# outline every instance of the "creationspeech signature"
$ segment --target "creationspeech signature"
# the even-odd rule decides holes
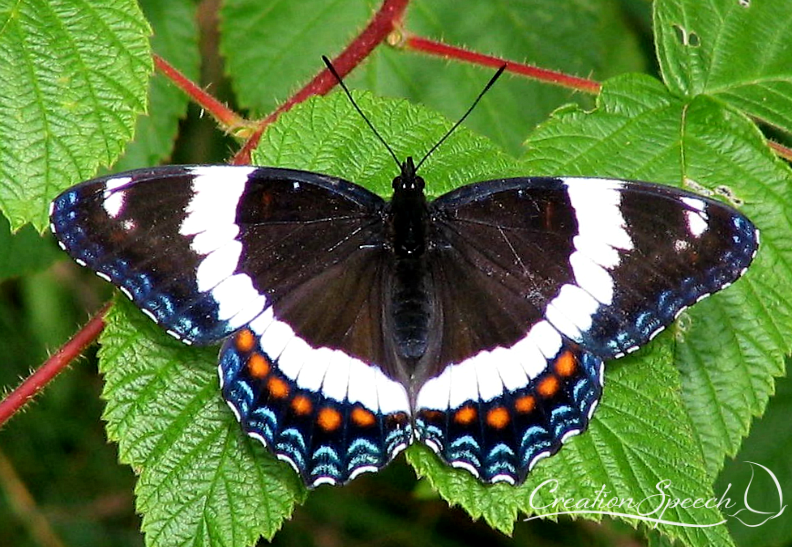
[[[751,466],[751,478],[746,486],[742,501],[742,507],[732,512],[738,504],[726,496],[733,485],[729,484],[720,498],[682,498],[674,496],[670,493],[672,485],[670,480],[661,480],[656,485],[657,494],[650,495],[642,499],[624,498],[614,495],[604,485],[590,497],[585,498],[557,497],[558,480],[548,479],[537,486],[532,492],[529,498],[530,507],[540,513],[525,520],[561,515],[594,514],[630,518],[652,523],[655,527],[659,524],[698,528],[717,526],[726,522],[728,518],[734,518],[746,526],[756,527],[783,514],[786,508],[780,483],[771,470],[760,464],[748,461]],[[748,503],[749,493],[754,481],[754,471],[757,467],[767,474],[775,486],[778,499],[778,509],[771,511],[761,511],[754,508]],[[687,523],[663,518],[667,510],[681,508],[689,511],[704,508],[709,509],[718,508],[725,517],[717,522],[707,523]],[[542,505],[539,500],[548,493],[553,494],[553,501]]]

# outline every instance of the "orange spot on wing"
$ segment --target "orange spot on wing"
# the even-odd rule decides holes
[[[550,375],[540,381],[537,387],[537,390],[540,395],[546,398],[552,397],[559,390],[560,384],[559,380],[555,375]]]
[[[555,363],[555,372],[562,377],[568,377],[574,374],[576,369],[576,361],[574,355],[569,351],[564,351],[558,358]]]
[[[464,406],[455,412],[454,417],[454,421],[462,425],[467,425],[476,419],[477,415],[476,409],[471,406]]]
[[[353,409],[351,415],[352,421],[357,425],[361,427],[370,427],[375,424],[376,420],[375,415],[371,412],[363,408],[357,407]]]
[[[509,423],[510,419],[508,411],[503,407],[496,407],[488,410],[486,420],[488,425],[496,429],[502,429]]]
[[[248,370],[252,377],[261,379],[268,375],[271,369],[271,364],[267,358],[262,354],[256,353],[251,355],[247,363]]]
[[[515,408],[518,412],[523,413],[528,413],[533,411],[536,405],[536,401],[534,397],[530,395],[526,395],[518,398],[515,401]]]
[[[267,385],[268,389],[271,396],[275,398],[281,399],[287,397],[290,391],[288,383],[282,379],[274,376],[269,379]]]
[[[312,410],[312,403],[310,399],[304,395],[297,395],[291,402],[291,406],[296,415],[303,416],[309,414]]]
[[[240,352],[246,353],[251,351],[255,345],[255,335],[248,329],[244,329],[236,334],[235,341],[236,349]]]
[[[318,424],[326,431],[333,431],[339,428],[342,420],[341,415],[338,411],[332,408],[327,407],[320,409],[317,420]]]

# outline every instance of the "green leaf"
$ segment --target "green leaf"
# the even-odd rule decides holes
[[[93,174],[100,165],[108,165],[116,159],[131,135],[136,115],[144,110],[146,89],[151,68],[147,38],[148,26],[133,0],[91,0],[77,4],[72,0],[28,0],[19,2],[4,2],[0,8],[0,144],[0,208],[9,219],[13,230],[30,221],[39,230],[45,226],[48,201],[57,192]]]
[[[412,32],[482,52],[494,52],[505,58],[585,76],[606,76],[626,69],[639,70],[645,67],[641,59],[619,54],[635,50],[636,39],[611,1],[573,0],[566,2],[563,10],[558,9],[557,0],[526,0],[506,3],[470,2],[460,11],[458,0],[434,0],[412,3],[406,14],[406,25]],[[268,112],[316,74],[323,66],[319,56],[338,54],[349,38],[364,27],[380,3],[368,1],[307,0],[298,4],[285,2],[264,5],[256,0],[233,0],[222,5],[222,51],[241,104],[258,112]],[[491,74],[493,70],[380,48],[347,78],[347,83],[386,96],[401,96],[434,109],[453,119],[460,117]],[[467,125],[517,155],[526,131],[562,103],[573,99],[590,106],[590,98],[564,89],[522,79],[505,77],[490,93],[486,102],[481,104]],[[609,62],[619,56],[619,63]]]
[[[170,157],[179,127],[179,120],[185,116],[189,100],[186,94],[157,72],[149,88],[148,113],[138,116],[134,133],[136,138],[127,147],[124,154],[113,167],[114,172],[156,165]],[[152,50],[193,81],[198,81],[200,62],[195,2],[191,0],[171,0],[164,2],[157,0],[144,0],[139,3],[154,31],[151,41]]]
[[[323,66],[321,55],[331,56],[340,51],[355,34],[363,28],[380,3],[372,0],[304,0],[300,2],[273,2],[263,3],[257,0],[230,0],[223,3],[221,10],[221,48],[239,103],[260,112],[269,112],[312,78]]]
[[[136,487],[137,509],[142,515],[147,544],[160,546],[193,544],[243,546],[253,545],[260,535],[270,539],[306,493],[299,481],[286,465],[264,454],[264,448],[245,435],[219,395],[216,349],[190,348],[172,339],[129,303],[122,299],[113,309],[101,338],[100,371],[106,376],[103,397],[108,401],[104,415],[110,440],[118,441],[120,460],[132,466],[140,476]]]
[[[718,98],[769,124],[788,132],[792,131],[792,49],[789,38],[792,15],[787,0],[660,0],[655,3],[655,32],[659,61],[665,82],[673,92],[689,97],[704,93]]]
[[[398,165],[342,93],[334,93],[324,98],[314,98],[285,114],[264,135],[253,157],[254,163],[322,172],[355,182],[385,197],[391,197],[393,179],[398,173]],[[459,186],[483,179],[517,174],[516,167],[513,161],[488,140],[476,136],[464,128],[459,128],[431,157],[421,168],[421,175],[430,182],[426,190],[430,196],[437,196]],[[401,100],[378,99],[367,93],[353,92],[355,99],[399,158],[414,156],[417,162],[452,126],[449,122],[426,108]]]

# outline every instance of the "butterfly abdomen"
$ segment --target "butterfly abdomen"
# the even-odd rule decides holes
[[[418,361],[426,352],[429,328],[431,320],[431,310],[425,260],[424,258],[397,259],[392,280],[391,295],[391,319],[394,327],[393,334],[394,341],[398,356],[407,361]]]

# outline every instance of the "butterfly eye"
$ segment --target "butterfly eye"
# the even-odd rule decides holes
[[[392,184],[392,188],[401,192],[423,193],[425,186],[425,182],[423,178],[413,174],[412,176],[408,176],[401,175],[394,178]]]

